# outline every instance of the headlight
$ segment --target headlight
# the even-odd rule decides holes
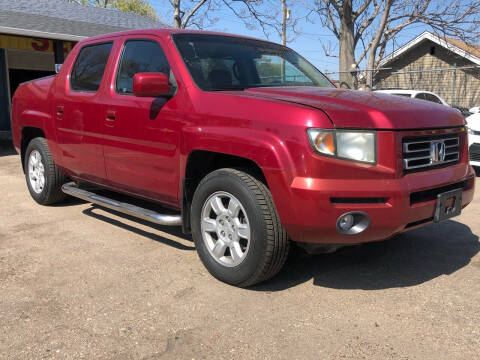
[[[376,163],[376,132],[366,131],[334,130],[312,129],[308,129],[307,132],[310,142],[314,150],[319,153],[324,155],[333,156],[338,158],[363,162],[372,163]]]
[[[472,136],[475,132],[471,129],[468,127],[467,126],[467,130],[468,134],[472,134]]]

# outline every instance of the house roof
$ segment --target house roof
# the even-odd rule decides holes
[[[384,67],[404,53],[415,47],[417,45],[424,41],[429,40],[449,50],[458,55],[467,59],[475,64],[480,65],[480,46],[468,44],[460,40],[442,37],[427,31],[426,31],[390,54],[384,57],[379,63],[379,67]]]
[[[61,0],[0,0],[0,33],[77,41],[90,36],[133,29],[158,28],[164,28],[169,26],[152,19],[135,14],[115,10],[79,5]]]
[[[461,49],[469,53],[478,58],[480,58],[480,46],[476,45],[469,44],[457,39],[453,39],[449,38],[447,40],[448,43]]]

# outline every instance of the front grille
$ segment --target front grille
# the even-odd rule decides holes
[[[419,203],[433,200],[437,199],[438,195],[446,192],[454,190],[459,189],[467,190],[469,186],[467,181],[463,181],[461,182],[452,184],[444,186],[426,190],[410,193],[410,204],[413,205]]]
[[[403,157],[404,169],[407,171],[421,171],[444,166],[459,161],[459,139],[457,135],[447,134],[448,135],[413,137],[403,139]]]
[[[470,161],[480,161],[480,144],[472,144],[469,148],[469,157]]]

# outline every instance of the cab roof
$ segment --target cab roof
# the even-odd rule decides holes
[[[175,34],[198,34],[209,35],[224,36],[240,38],[255,40],[259,41],[266,42],[278,45],[279,44],[266,40],[248,36],[228,33],[211,31],[197,30],[178,29],[172,28],[153,28],[149,29],[135,30],[130,30],[105,34],[100,35],[87,38],[79,42],[79,43],[95,41],[100,41],[110,39],[121,36],[137,36],[146,35],[169,36]]]

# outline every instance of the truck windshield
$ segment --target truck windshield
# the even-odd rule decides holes
[[[207,91],[240,90],[254,87],[287,86],[335,87],[328,79],[310,63],[293,51],[285,47],[264,41],[226,36],[201,34],[174,34],[173,39],[193,79],[199,88]]]

